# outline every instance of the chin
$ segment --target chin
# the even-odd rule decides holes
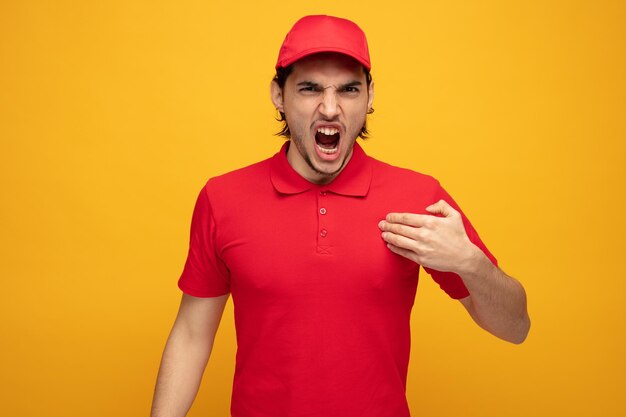
[[[345,154],[341,159],[333,162],[332,167],[325,164],[320,164],[318,163],[313,166],[311,166],[318,175],[326,178],[330,177],[334,177],[338,175],[342,170],[345,166],[347,157]]]

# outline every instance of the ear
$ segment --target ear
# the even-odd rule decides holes
[[[369,86],[368,91],[368,111],[371,110],[373,104],[374,94],[374,81],[372,80]]]
[[[271,99],[274,106],[279,112],[284,113],[283,106],[283,91],[275,80],[271,81],[270,89]]]

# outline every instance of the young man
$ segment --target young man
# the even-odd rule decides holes
[[[272,100],[286,124],[282,132],[290,139],[273,158],[210,180],[200,193],[193,215],[189,255],[179,285],[184,293],[180,310],[164,352],[153,405],[153,417],[185,415],[195,397],[228,294],[233,296],[238,347],[231,407],[233,417],[288,416],[352,416],[409,416],[405,390],[410,344],[409,320],[421,265],[451,298],[459,299],[479,326],[505,340],[521,344],[529,329],[525,292],[519,282],[503,273],[457,205],[434,178],[388,165],[367,156],[355,140],[366,132],[366,116],[372,105],[375,90],[369,73],[371,67],[365,34],[352,22],[329,16],[308,16],[296,22],[280,49],[276,78],[271,85]]]

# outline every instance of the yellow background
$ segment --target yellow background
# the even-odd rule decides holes
[[[626,90],[626,7],[623,1],[317,1],[313,2],[225,1],[0,1],[0,6],[0,238],[1,282],[0,413],[7,416],[135,416],[148,414],[159,359],[181,296],[175,284],[185,260],[191,211],[198,192],[208,177],[272,156],[280,145],[268,90],[279,45],[290,26],[303,14],[326,13],[352,18],[368,33],[376,86],[375,113],[369,118],[372,137],[363,147],[374,157],[436,176],[457,200],[508,273],[519,278],[527,289],[533,326],[527,342],[519,347],[497,340],[475,326],[459,304],[448,299],[425,274],[421,282],[413,315],[413,345],[407,392],[413,416],[625,416],[623,396],[626,386],[624,285]],[[235,348],[231,306],[229,301],[200,393],[189,416],[227,416]]]

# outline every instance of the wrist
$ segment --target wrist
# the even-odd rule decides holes
[[[484,254],[482,250],[472,243],[471,242],[464,260],[459,265],[459,270],[455,272],[463,278],[472,279],[478,277],[485,276],[488,272],[489,268],[494,266],[485,254]]]

